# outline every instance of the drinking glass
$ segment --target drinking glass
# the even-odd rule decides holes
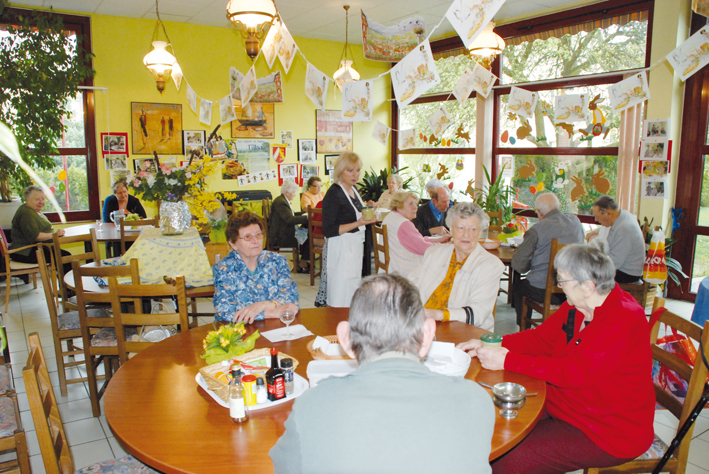
[[[292,335],[289,330],[289,326],[294,320],[296,315],[295,311],[290,310],[286,310],[280,313],[280,319],[286,326],[286,332],[283,336],[287,338],[291,337]]]

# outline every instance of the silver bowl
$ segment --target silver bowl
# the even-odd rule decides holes
[[[526,402],[526,389],[524,386],[510,382],[505,382],[494,385],[492,389],[494,404],[500,408],[500,415],[508,419],[515,418],[518,414],[517,410],[523,407]]]

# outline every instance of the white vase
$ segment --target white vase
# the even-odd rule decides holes
[[[160,229],[164,235],[178,235],[182,233],[191,226],[192,217],[187,204],[183,201],[175,202],[170,202],[162,201],[160,205]]]

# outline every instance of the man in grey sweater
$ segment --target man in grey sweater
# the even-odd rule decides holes
[[[583,229],[579,219],[575,215],[562,213],[560,203],[556,195],[552,193],[539,194],[535,202],[535,210],[540,220],[525,233],[523,242],[514,254],[511,263],[512,268],[519,273],[527,273],[526,278],[513,287],[513,300],[517,317],[517,323],[521,324],[522,312],[522,301],[525,296],[535,301],[543,301],[544,297],[552,238],[558,239],[558,243],[563,245],[583,242]],[[560,304],[566,299],[564,294],[554,294],[552,298],[552,304]]]

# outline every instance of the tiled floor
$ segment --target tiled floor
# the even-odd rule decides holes
[[[10,309],[2,318],[7,331],[23,426],[26,430],[33,474],[41,474],[45,472],[22,379],[22,368],[27,358],[27,334],[38,332],[42,342],[71,451],[77,468],[96,462],[124,455],[124,451],[113,436],[104,416],[93,418],[86,384],[69,385],[68,397],[62,397],[59,391],[56,363],[47,308],[41,289],[34,290],[31,284],[24,285],[20,280],[13,280]],[[709,410],[705,410],[697,420],[690,452],[687,473],[692,474],[709,474]],[[501,295],[498,301],[496,316],[496,333],[505,334],[517,331],[514,311],[506,303],[506,295]],[[671,440],[677,427],[677,421],[665,411],[656,411],[655,430],[668,444]],[[309,287],[309,275],[294,274],[294,278],[298,284],[301,308],[314,307],[318,281],[315,287]],[[678,301],[669,301],[667,305],[669,310],[690,317],[693,305]],[[210,302],[200,303],[200,310],[207,312],[212,308]],[[211,318],[201,318],[201,324],[211,323]]]

